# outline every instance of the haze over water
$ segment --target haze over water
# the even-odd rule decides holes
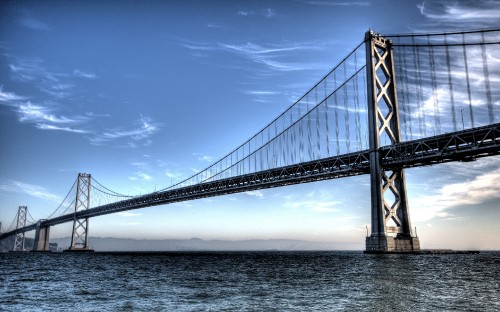
[[[431,311],[498,311],[500,307],[500,252],[486,252],[479,254],[445,255],[366,255],[360,252],[207,252],[114,254],[110,253],[80,254],[54,253],[50,254],[14,253],[0,253],[0,311],[54,310],[103,311],[339,311]]]

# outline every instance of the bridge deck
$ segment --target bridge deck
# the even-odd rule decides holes
[[[339,178],[369,173],[369,150],[361,151],[273,169],[175,189],[152,193],[74,213],[68,214],[55,218],[41,221],[41,226],[51,226],[79,219],[147,207],[248,191],[323,180]],[[490,125],[401,143],[380,148],[378,152],[381,153],[382,165],[384,169],[406,168],[431,165],[438,163],[454,161],[470,161],[480,157],[500,154],[500,123]],[[22,232],[36,229],[36,223],[32,225],[1,234],[0,239]]]

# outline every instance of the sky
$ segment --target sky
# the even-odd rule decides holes
[[[167,187],[207,167],[251,137],[297,100],[360,43],[369,28],[379,33],[412,33],[496,28],[500,26],[500,0],[450,1],[291,0],[278,1],[1,1],[0,6],[0,220],[4,229],[9,227],[20,205],[26,205],[34,219],[44,219],[57,208],[79,173],[90,173],[97,181],[116,192],[131,195],[143,194]],[[346,242],[363,250],[367,227],[370,223],[370,198],[369,175],[249,192],[129,211],[90,219],[89,236],[147,239],[296,239],[323,242]],[[412,226],[416,227],[423,248],[500,249],[500,157],[490,157],[467,163],[452,163],[406,170]],[[51,237],[66,237],[71,235],[71,223],[51,227]]]

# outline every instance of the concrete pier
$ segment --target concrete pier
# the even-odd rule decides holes
[[[420,243],[418,237],[406,236],[399,236],[394,237],[390,236],[379,236],[373,235],[366,238],[366,248],[365,253],[419,253],[420,249]]]
[[[41,225],[41,221],[38,221],[35,234],[35,239],[33,248],[32,252],[50,252],[49,243],[49,237],[50,227],[48,226],[43,226]]]

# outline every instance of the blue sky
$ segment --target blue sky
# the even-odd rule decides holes
[[[203,169],[241,144],[292,104],[363,40],[364,34],[370,28],[381,33],[409,33],[433,31],[490,28],[500,27],[500,1],[345,1],[292,1],[107,1],[3,1],[0,5],[0,218],[4,228],[10,226],[19,205],[27,205],[33,218],[45,218],[58,206],[80,172],[90,173],[101,183],[119,193],[137,195],[164,188]],[[138,238],[267,239],[284,238],[334,242],[350,242],[364,246],[365,226],[370,223],[369,176],[356,177],[238,194],[137,210],[91,219],[89,235]],[[424,248],[500,248],[500,159],[496,157],[465,164],[457,163],[407,170],[407,179],[412,218]],[[71,223],[51,228],[52,237],[70,236]]]

